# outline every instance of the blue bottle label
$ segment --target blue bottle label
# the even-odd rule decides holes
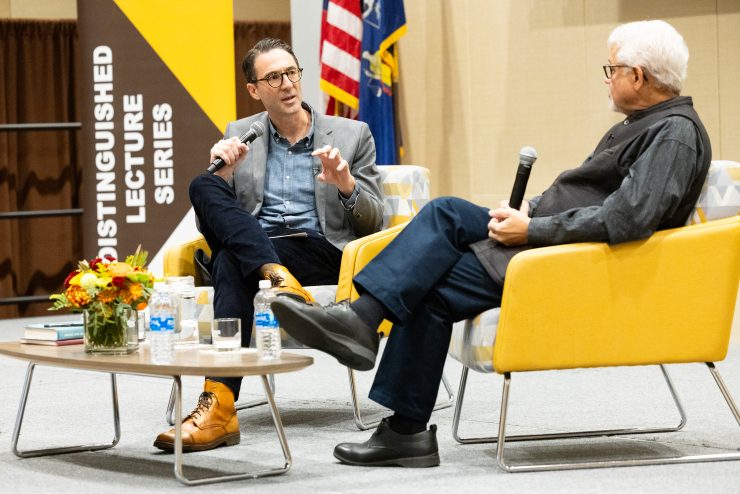
[[[255,314],[255,326],[261,328],[275,329],[279,328],[277,320],[272,312],[261,312]]]
[[[157,316],[151,316],[150,319],[150,331],[174,331],[174,317],[170,316],[165,317]]]

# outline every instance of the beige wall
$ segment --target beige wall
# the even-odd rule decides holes
[[[539,193],[564,169],[579,165],[609,126],[621,118],[608,110],[602,67],[607,58],[606,39],[612,28],[623,22],[659,17],[673,24],[684,35],[691,53],[689,74],[684,93],[692,96],[712,139],[715,158],[740,160],[740,36],[740,0],[455,0],[405,0],[408,34],[400,41],[402,118],[406,150],[405,163],[423,164],[433,171],[433,195],[456,195],[491,206],[508,197],[516,170],[519,148],[532,144],[540,154],[531,177],[528,195]]]
[[[0,18],[24,18],[47,19],[71,19],[76,18],[76,0],[0,0]]]
[[[20,18],[53,19],[76,18],[76,0],[0,0],[0,18]],[[235,20],[266,21],[290,21],[290,0],[234,0],[234,16]],[[177,1],[173,0],[173,6]]]

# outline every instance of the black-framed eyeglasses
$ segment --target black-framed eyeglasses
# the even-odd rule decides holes
[[[279,88],[282,84],[283,76],[287,76],[288,80],[292,83],[297,83],[301,79],[303,68],[292,67],[282,72],[272,72],[268,74],[263,78],[252,81],[254,83],[261,81],[265,81],[270,86],[274,88]]]
[[[632,66],[621,64],[608,64],[602,66],[606,77],[607,79],[611,79],[617,68],[631,67]]]

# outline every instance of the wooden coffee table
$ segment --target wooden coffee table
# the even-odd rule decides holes
[[[111,356],[86,354],[82,345],[56,347],[24,344],[16,342],[0,342],[0,354],[29,361],[13,434],[12,447],[14,454],[20,457],[30,457],[105,449],[115,446],[120,439],[120,427],[116,373],[173,378],[175,388],[175,428],[174,473],[178,480],[187,485],[194,485],[283,474],[291,468],[292,460],[278,410],[268,380],[269,375],[300,370],[311,365],[314,361],[311,357],[283,352],[280,359],[272,362],[259,362],[255,352],[244,350],[227,354],[214,352],[205,346],[177,349],[174,362],[167,365],[158,365],[150,363],[148,344],[143,344],[137,352],[122,356]],[[184,475],[182,462],[183,456],[181,435],[182,413],[182,389],[181,376],[220,377],[260,375],[285,461],[282,467],[256,471],[191,480]],[[23,451],[18,449],[18,442],[35,365],[55,366],[110,373],[115,434],[112,443],[95,444]]]

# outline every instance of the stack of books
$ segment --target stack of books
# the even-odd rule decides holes
[[[59,346],[81,344],[83,343],[83,332],[84,330],[82,320],[75,322],[67,322],[30,324],[24,328],[24,336],[20,339],[21,343],[30,344]]]

